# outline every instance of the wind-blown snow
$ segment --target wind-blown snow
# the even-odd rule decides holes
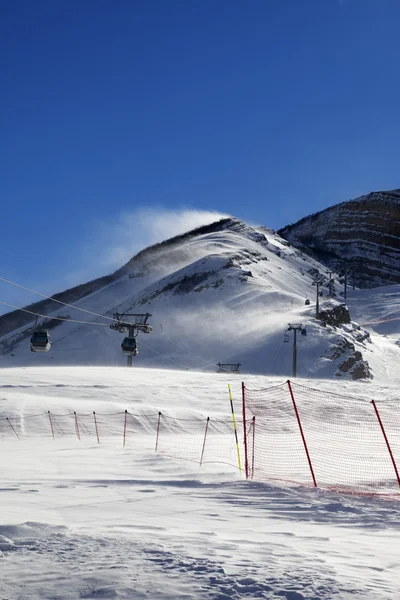
[[[399,502],[350,496],[296,486],[286,487],[245,480],[238,470],[227,388],[231,382],[240,431],[240,379],[254,389],[286,380],[292,371],[292,338],[284,344],[283,334],[289,323],[303,323],[308,335],[298,338],[297,373],[314,379],[311,385],[368,400],[398,399],[400,346],[399,342],[400,286],[349,292],[348,303],[353,322],[334,327],[316,321],[314,277],[329,279],[327,268],[294,249],[272,231],[252,228],[234,220],[219,229],[189,237],[133,258],[119,279],[77,302],[77,306],[110,317],[116,312],[151,312],[152,334],[139,336],[139,354],[132,369],[116,368],[126,363],[120,349],[121,335],[108,327],[111,321],[59,306],[49,316],[66,315],[76,320],[104,322],[101,327],[65,322],[51,331],[53,345],[49,354],[30,353],[28,327],[2,337],[0,381],[0,600],[148,599],[153,600],[197,599],[390,600],[400,595],[400,562],[397,556],[400,534]],[[347,374],[338,370],[340,344],[360,352],[370,366],[373,378],[363,382],[346,381]],[[206,448],[201,468],[199,456],[207,416],[221,428],[211,452]],[[168,445],[162,434],[155,453],[155,431],[159,410],[169,422]],[[242,375],[214,374],[218,362],[240,362]],[[134,415],[135,429],[128,428],[125,448],[122,444],[124,410]],[[74,411],[82,416],[80,441],[74,435]],[[100,444],[95,437],[93,410],[100,423]],[[56,439],[52,439],[48,411],[52,414]],[[344,288],[334,279],[339,301]],[[280,375],[278,380],[263,375]]]
[[[167,243],[132,260],[121,278],[77,302],[76,306],[110,317],[116,312],[150,312],[153,333],[139,336],[139,356],[134,359],[136,365],[153,367],[195,369],[214,371],[218,362],[241,363],[241,372],[289,376],[292,370],[292,344],[283,344],[283,335],[289,323],[302,323],[309,333],[298,342],[297,373],[302,376],[333,378],[342,358],[333,360],[326,358],[333,353],[329,350],[343,337],[370,363],[373,377],[382,382],[388,376],[393,380],[399,377],[398,370],[388,373],[386,356],[388,352],[400,360],[400,347],[396,345],[397,337],[387,339],[375,334],[368,340],[361,341],[347,328],[323,328],[315,318],[315,288],[312,283],[316,276],[328,280],[330,274],[324,266],[295,249],[271,230],[261,228],[255,229],[232,219],[219,230],[190,236],[181,240],[177,244]],[[112,322],[70,308],[58,306],[50,316],[65,316],[83,321],[102,322],[104,327],[64,322],[51,331],[53,346],[48,354],[32,354],[29,349],[30,328],[25,327],[1,338],[4,366],[53,365],[124,365],[126,360],[119,347],[123,336],[107,327]],[[350,301],[351,316],[361,324],[374,316],[375,290],[355,292]],[[400,313],[400,296],[396,293],[386,316]],[[344,289],[335,276],[335,288],[339,302]],[[321,304],[326,300],[327,288],[324,284]],[[307,297],[312,301],[309,306],[304,305]],[[381,332],[368,325],[372,332]]]
[[[121,436],[112,430],[98,445],[94,436],[52,438],[48,422],[44,417],[36,435],[1,435],[0,492],[0,598],[11,600],[67,600],[80,598],[172,600],[183,599],[237,600],[243,598],[301,600],[387,600],[398,597],[400,590],[398,548],[400,536],[400,504],[377,499],[352,497],[298,487],[281,487],[244,480],[233,465],[185,462],[154,452],[154,433],[144,429],[130,436],[124,449]],[[240,405],[240,376],[162,370],[102,368],[43,368],[1,369],[1,415],[17,416],[21,422],[32,414],[74,411],[107,415],[126,410],[141,415],[165,412],[172,418],[203,421],[208,416],[229,421],[230,409],[226,383],[231,382],[237,413]],[[375,399],[386,398],[389,390],[376,385],[337,381],[335,390],[359,397],[373,389]],[[246,376],[245,381],[252,387],[264,387],[278,380]],[[326,390],[328,383],[313,381],[313,385]]]

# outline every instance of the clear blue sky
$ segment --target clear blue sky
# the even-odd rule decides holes
[[[165,218],[166,234],[174,230],[169,211],[187,209],[223,212],[275,228],[336,203],[373,190],[400,187],[399,156],[400,124],[400,47],[399,43],[400,1],[394,0],[6,0],[0,3],[0,198],[1,204],[0,275],[49,292],[113,270],[103,256],[109,244],[111,254],[120,241],[128,251],[154,238],[153,232],[146,238],[140,218],[135,225],[135,213],[145,208],[153,209]],[[6,288],[0,286],[0,299],[6,298]]]

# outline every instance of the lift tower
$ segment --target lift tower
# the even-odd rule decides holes
[[[320,293],[320,286],[324,285],[323,284],[323,279],[317,279],[312,282],[313,287],[314,286],[316,286],[316,319],[320,318],[319,317],[319,298],[321,294],[322,296],[322,290]]]
[[[132,356],[138,356],[138,349],[136,339],[139,333],[139,332],[148,333],[152,332],[152,327],[147,322],[148,318],[152,316],[150,313],[139,314],[133,313],[115,313],[113,316],[116,322],[110,325],[110,328],[119,332],[128,334],[121,343],[122,352],[127,356],[127,366],[132,367]],[[134,319],[134,322],[127,321],[125,318]]]
[[[297,333],[298,331],[304,336],[308,335],[306,329],[302,324],[290,324],[289,322],[287,331],[294,331],[293,344],[293,358],[292,375],[295,379],[297,372]]]

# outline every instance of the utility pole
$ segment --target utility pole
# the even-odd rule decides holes
[[[297,331],[301,331],[303,335],[306,335],[306,331],[302,324],[290,324],[289,322],[288,326],[288,330],[286,331],[292,331],[294,332],[293,343],[293,352],[292,375],[294,379],[296,377],[297,367]]]
[[[316,280],[311,284],[314,286],[316,286],[316,319],[320,318],[319,317],[319,303],[320,287],[323,283],[323,280]]]

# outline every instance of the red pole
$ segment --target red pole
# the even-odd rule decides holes
[[[95,411],[93,411],[94,422],[95,424],[96,433],[98,444],[100,443],[99,438],[99,436],[97,422]]]
[[[53,439],[55,439],[55,437],[53,425],[50,411],[48,411],[48,413],[51,429]]]
[[[160,424],[161,414],[162,414],[160,410],[158,414],[158,419],[157,430],[156,439],[155,452],[157,452],[159,436]]]
[[[247,442],[246,417],[245,396],[245,385],[243,381],[242,383],[242,407],[243,419],[244,441],[245,463],[245,470],[246,480],[248,477],[248,463]]]
[[[128,412],[129,411],[125,410],[124,426],[123,441],[123,447],[125,447],[126,436],[127,420],[127,416]]]
[[[251,479],[253,479],[254,475],[254,471],[255,443],[255,416],[253,416],[252,423],[253,430],[252,449],[252,464],[251,475]]]
[[[74,411],[75,424],[75,428],[76,434],[78,438],[79,441],[80,439],[80,435],[78,421],[76,412]]]
[[[209,417],[207,417],[207,419],[206,424],[204,437],[202,450],[200,462],[200,466],[202,464],[204,453],[206,440],[208,427],[209,421]]]
[[[399,486],[400,488],[400,477],[398,469],[392,452],[391,447],[384,428],[378,409],[374,400],[370,401],[373,405],[379,424],[384,437],[389,454],[394,468],[397,480]]]
[[[300,431],[307,458],[314,485],[314,487],[318,487],[313,469],[312,464],[307,445],[303,430],[300,419],[299,413],[296,404],[291,385],[290,380],[287,381],[287,382],[291,397],[295,411]]]
[[[7,416],[6,419],[14,433],[18,439],[20,439],[16,431],[13,426],[9,420],[9,419]]]

